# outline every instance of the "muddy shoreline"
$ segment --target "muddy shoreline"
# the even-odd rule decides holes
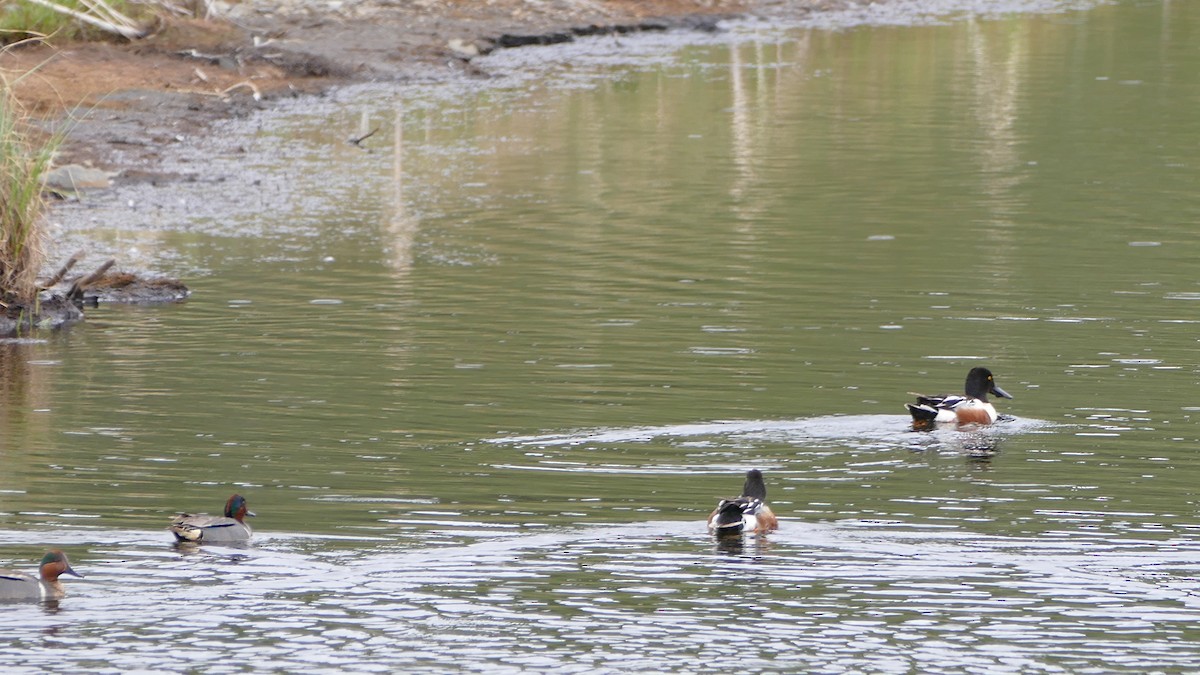
[[[720,20],[738,17],[798,16],[855,4],[850,0],[568,0],[534,3],[523,0],[491,0],[487,3],[458,0],[428,0],[399,4],[384,0],[370,0],[316,3],[309,0],[264,0],[226,7],[212,20],[173,19],[163,23],[151,37],[131,43],[101,42],[22,48],[5,55],[0,68],[11,82],[15,74],[34,71],[13,89],[29,111],[46,120],[70,119],[70,133],[58,161],[107,170],[115,183],[166,182],[179,178],[158,170],[158,161],[176,142],[204,136],[216,121],[249,116],[285,98],[319,94],[340,86],[368,82],[414,82],[503,76],[474,67],[473,58],[495,50],[565,42],[582,36],[674,30],[717,31]]]

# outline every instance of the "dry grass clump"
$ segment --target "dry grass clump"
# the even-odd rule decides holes
[[[146,37],[159,21],[160,15],[174,15],[205,19],[212,17],[214,0],[4,0],[0,5],[0,44],[9,44],[30,38],[41,38],[58,40],[89,40],[104,36],[118,36],[130,40]]]
[[[7,306],[29,306],[36,302],[38,290],[37,275],[45,260],[45,236],[43,228],[43,218],[47,205],[42,192],[44,178],[51,168],[53,155],[61,143],[62,135],[56,135],[46,138],[34,138],[31,131],[30,119],[12,95],[10,82],[0,79],[0,302]]]
[[[116,35],[128,39],[142,38],[148,33],[159,7],[158,3],[132,0],[10,0],[0,5],[0,43],[10,43],[32,37],[52,37],[56,40],[93,39],[103,35]]]

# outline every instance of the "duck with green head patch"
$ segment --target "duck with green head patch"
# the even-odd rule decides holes
[[[248,541],[252,533],[251,529],[244,521],[245,516],[256,516],[253,512],[248,511],[245,498],[235,493],[227,500],[223,517],[211,516],[204,514],[179,514],[173,520],[169,528],[179,542],[202,543],[235,543]]]
[[[45,554],[39,566],[39,575],[35,577],[24,573],[8,570],[0,570],[0,601],[10,602],[56,600],[64,596],[65,592],[59,578],[63,573],[83,578],[82,575],[72,569],[65,553],[60,550],[51,550]]]

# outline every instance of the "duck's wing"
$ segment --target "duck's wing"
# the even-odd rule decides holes
[[[184,542],[189,541],[193,542],[198,541],[203,537],[203,528],[195,522],[199,517],[188,514],[179,514],[172,521],[168,528],[174,535],[177,541]]]
[[[26,601],[46,599],[46,589],[39,579],[24,573],[8,570],[0,570],[0,601]]]
[[[216,528],[230,527],[238,523],[235,519],[218,516],[213,516],[205,514],[189,514],[183,513],[174,517],[169,528],[179,541],[199,541],[204,538],[205,531],[210,531]]]
[[[741,497],[740,500],[743,515],[750,516],[756,516],[763,512],[767,508],[765,504],[762,500],[757,498]]]
[[[754,532],[761,533],[776,529],[778,524],[777,517],[763,499],[743,496],[737,500],[737,504],[740,509],[743,527],[752,527]]]
[[[917,396],[917,406],[926,406],[935,409],[953,409],[971,398],[961,394],[945,394],[929,396],[915,393],[911,395]]]

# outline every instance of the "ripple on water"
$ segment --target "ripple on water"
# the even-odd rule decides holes
[[[1045,427],[1048,423],[1035,419],[1011,418],[975,433],[965,433],[951,428],[919,433],[912,432],[910,417],[893,415],[846,415],[782,420],[735,420],[649,427],[591,429],[526,436],[509,436],[490,439],[491,443],[544,447],[592,444],[597,445],[650,442],[656,439],[668,439],[673,443],[710,441],[719,446],[748,441],[811,445],[816,442],[835,442],[853,447],[909,448],[928,439],[939,443],[958,438],[1000,436],[1024,433]]]
[[[453,664],[460,669],[506,669],[516,662],[548,669],[577,669],[584,653],[589,671],[706,669],[716,655],[766,667],[782,656],[806,669],[845,668],[847,661],[880,673],[900,664],[932,673],[949,666],[936,642],[953,651],[953,668],[1046,664],[1048,658],[1082,668],[1133,658],[1144,669],[1189,667],[1200,655],[1200,648],[1169,637],[1200,621],[1196,579],[1200,549],[1193,543],[1096,539],[1085,551],[1063,539],[993,537],[941,529],[897,530],[859,521],[814,524],[786,518],[776,534],[717,542],[704,533],[702,521],[653,521],[633,525],[578,527],[486,539],[467,545],[416,548],[385,543],[348,550],[307,553],[295,538],[272,539],[249,549],[211,548],[183,556],[167,546],[121,544],[135,533],[91,531],[96,547],[76,564],[88,577],[68,583],[72,594],[56,608],[17,605],[0,615],[0,626],[8,637],[7,665],[18,668],[43,665],[40,643],[47,631],[79,648],[55,657],[63,668],[101,662],[120,670],[173,669],[184,658],[195,669],[253,661],[284,669],[317,667],[363,671]]]

